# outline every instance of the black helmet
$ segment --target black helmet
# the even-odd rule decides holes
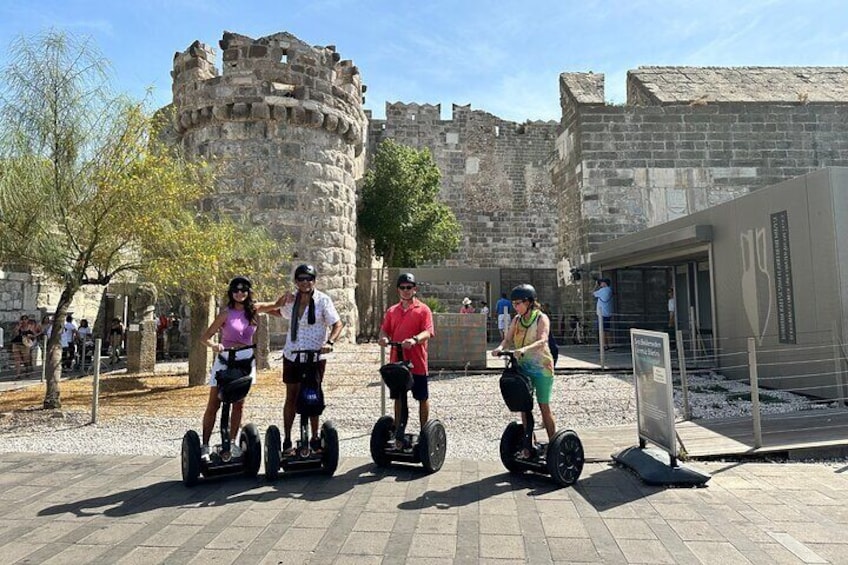
[[[313,265],[309,264],[301,264],[295,269],[294,276],[295,280],[299,276],[303,275],[307,275],[317,279],[317,270]]]
[[[411,285],[416,286],[415,276],[411,273],[401,273],[398,278],[396,287],[404,283],[409,284],[413,284]]]
[[[228,293],[233,293],[237,287],[245,287],[248,291],[251,289],[252,285],[251,281],[247,277],[243,276],[236,276],[229,282],[228,289]]]
[[[520,284],[512,289],[510,296],[510,300],[514,301],[517,300],[528,300],[535,301],[537,297],[536,290],[532,285],[526,284]]]

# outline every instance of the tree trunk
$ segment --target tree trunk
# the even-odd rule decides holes
[[[213,298],[192,293],[190,297],[191,313],[190,339],[188,344],[189,356],[189,386],[201,386],[207,384],[207,377],[212,361],[212,351],[200,343],[200,339],[214,318],[214,303]]]
[[[60,390],[60,381],[62,373],[62,350],[60,342],[66,315],[70,304],[76,291],[72,288],[65,287],[60,297],[54,316],[51,335],[47,343],[47,353],[45,357],[46,369],[46,390],[43,405],[43,409],[61,409]]]

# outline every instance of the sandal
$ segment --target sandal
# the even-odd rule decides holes
[[[321,442],[320,438],[315,437],[317,438],[312,438],[310,441],[310,449],[314,452],[320,451],[322,446],[321,447]]]
[[[285,440],[284,440],[282,449],[283,455],[288,456],[294,455],[295,452],[292,446],[292,444],[291,440],[287,439]]]

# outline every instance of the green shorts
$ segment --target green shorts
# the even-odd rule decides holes
[[[547,376],[537,376],[532,376],[532,381],[535,391],[537,402],[541,404],[549,404],[552,396],[552,389],[554,378]]]

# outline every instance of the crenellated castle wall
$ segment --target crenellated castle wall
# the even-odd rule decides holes
[[[307,262],[317,265],[321,288],[332,296],[346,326],[357,328],[357,313],[354,295],[356,268],[356,184],[363,174],[367,118],[362,106],[365,89],[358,69],[350,60],[342,60],[334,47],[309,46],[289,33],[280,33],[257,39],[225,31],[219,44],[224,62],[220,75],[215,65],[215,50],[196,41],[184,52],[175,54],[172,71],[176,134],[189,153],[206,158],[215,157],[220,163],[216,193],[203,203],[204,208],[228,213],[247,223],[265,225],[275,238],[292,240],[296,263]]]
[[[442,174],[441,198],[451,207],[462,227],[462,238],[459,251],[438,266],[478,267],[483,268],[504,267],[546,269],[555,268],[557,219],[557,194],[550,177],[552,149],[556,136],[557,122],[537,122],[515,123],[467,106],[453,105],[452,120],[441,120],[440,105],[395,103],[386,105],[386,120],[371,120],[368,138],[368,156],[373,155],[382,140],[387,139],[418,148],[429,148]]]

